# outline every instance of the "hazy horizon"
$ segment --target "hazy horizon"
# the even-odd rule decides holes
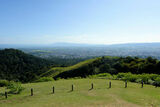
[[[61,0],[63,1],[55,0],[29,0],[25,1],[19,0],[7,0],[3,1],[0,1],[0,37],[0,44],[25,44],[44,45],[56,43],[70,43],[93,44],[113,44],[136,43],[154,43],[160,42],[160,6],[159,7],[160,1],[158,0],[103,0]]]
[[[46,45],[59,44],[86,44],[93,45],[91,44],[96,45],[109,45],[122,44],[151,44],[154,43],[152,44],[156,43],[160,43],[160,42],[131,42],[117,43],[110,43],[106,44],[100,43],[86,43],[72,42],[53,42],[53,43],[39,44],[33,43],[30,45]],[[11,44],[16,45],[29,45],[31,44],[23,43],[0,43],[2,45],[13,45]]]

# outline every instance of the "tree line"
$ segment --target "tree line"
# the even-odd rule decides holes
[[[79,77],[87,77],[88,75],[92,75],[102,73],[109,73],[113,75],[113,74],[117,74],[121,72],[126,73],[131,72],[133,74],[141,74],[145,73],[150,74],[160,74],[160,61],[154,58],[150,57],[146,58],[130,57],[131,56],[125,57],[114,57],[104,56],[93,62],[84,66],[80,67],[76,69],[71,70],[63,72],[53,78],[62,78]]]
[[[68,64],[64,64],[65,61],[59,60],[60,61],[58,63],[58,59],[54,60],[50,60],[44,59],[27,54],[19,50],[15,49],[3,49],[5,50],[0,50],[0,80],[5,79],[10,81],[11,80],[25,82],[30,82],[34,81],[38,79],[40,75],[46,72],[51,68],[59,66],[60,67],[67,66],[77,62],[82,59],[74,60],[69,60]],[[132,57],[114,57],[104,56],[99,58],[91,63],[88,63],[82,66],[63,72],[59,74],[52,78],[61,78],[82,77],[87,77],[90,75],[98,74],[100,73],[104,73],[117,74],[122,72],[125,73],[131,72],[133,74],[141,74],[145,73],[150,74],[160,74],[160,61],[154,58],[150,57],[146,58]],[[62,65],[60,62],[63,62]]]
[[[0,50],[0,80],[5,79],[10,81],[11,80],[25,82],[30,82],[38,78],[39,75],[49,69],[54,63],[55,62],[51,61],[37,57],[36,57],[32,55],[27,54],[19,50],[15,49],[3,49],[5,50]]]

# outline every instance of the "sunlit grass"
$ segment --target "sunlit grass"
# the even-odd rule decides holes
[[[54,77],[59,74],[63,72],[72,70],[77,69],[83,66],[85,66],[93,62],[94,61],[101,59],[99,58],[93,58],[95,59],[91,59],[84,61],[81,62],[72,66],[64,67],[54,67],[48,71],[41,75],[42,76],[49,76]]]
[[[160,106],[160,88],[156,88],[150,85],[144,85],[144,89],[143,87],[142,89],[140,84],[132,83],[128,83],[128,87],[124,89],[124,82],[122,81],[113,80],[97,79],[71,79],[69,80],[61,80],[49,82],[33,83],[27,84],[23,84],[23,87],[27,88],[19,95],[10,95],[7,100],[6,98],[5,100],[4,96],[0,96],[0,107],[61,107],[65,106],[70,107],[74,106],[75,107],[81,107],[86,106],[93,107],[93,106],[97,107],[101,106],[102,107],[145,107],[153,106],[156,107]],[[33,88],[34,90],[34,96],[30,96],[30,89]],[[108,84],[110,80],[112,83],[112,88],[110,89],[108,88]],[[94,88],[93,90],[89,90],[91,87],[91,83],[94,83]],[[75,91],[71,92],[71,85],[74,84],[74,90]],[[56,93],[52,94],[52,89],[53,85],[55,88],[55,92]],[[5,88],[0,88],[0,92],[4,92]]]

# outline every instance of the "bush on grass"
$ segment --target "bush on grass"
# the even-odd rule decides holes
[[[21,84],[22,83],[18,82],[11,81],[11,83],[10,81],[7,87],[7,89],[10,91],[7,93],[12,94],[20,94],[24,89],[21,85]]]
[[[158,77],[154,80],[156,81],[152,84],[155,86],[160,87],[160,77]]]
[[[10,81],[4,80],[0,80],[0,87],[8,86],[9,82]]]
[[[34,82],[44,82],[53,81],[55,80],[51,77],[43,77],[39,79]]]

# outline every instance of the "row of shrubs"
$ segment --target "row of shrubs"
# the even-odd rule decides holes
[[[0,87],[6,87],[8,94],[20,94],[24,89],[24,87],[22,87],[20,82],[9,81],[5,80],[0,80]]]
[[[160,86],[160,75],[156,74],[138,74],[124,73],[120,73],[118,74],[117,75],[117,79],[123,80],[126,81],[134,82],[139,83],[143,81],[145,84],[155,85]]]
[[[44,82],[53,81],[55,80],[51,77],[42,77],[38,79],[33,82]]]
[[[104,78],[118,80],[128,81],[132,82],[141,83],[142,81],[146,84],[154,85],[159,86],[160,86],[160,75],[156,74],[139,74],[125,73],[119,73],[116,75],[112,75],[108,73],[101,73],[103,74],[92,75],[88,77],[91,78]]]
[[[119,73],[116,75],[112,75],[108,73],[103,73],[95,75],[90,75],[89,78],[103,78],[107,79],[120,80],[133,82],[140,83],[143,81],[146,84],[154,85],[156,86],[160,86],[160,75],[156,74],[140,74],[124,73]],[[8,93],[13,94],[17,94],[21,93],[24,89],[21,85],[21,83],[19,82],[10,81],[4,80],[0,80],[0,87],[6,87],[8,89]],[[55,80],[51,77],[43,77],[33,82],[42,82],[53,81]]]

